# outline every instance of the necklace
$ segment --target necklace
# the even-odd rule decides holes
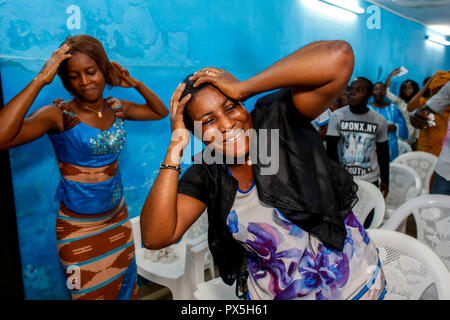
[[[76,99],[77,103],[82,107],[90,111],[97,113],[97,116],[100,118],[102,118],[102,113],[104,105],[104,99],[102,102],[102,106],[100,111],[98,111],[83,103],[77,98]]]

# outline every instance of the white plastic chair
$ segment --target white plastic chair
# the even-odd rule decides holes
[[[415,221],[417,232],[417,239],[432,249],[437,254],[450,270],[450,196],[444,195],[433,194],[429,195],[424,195],[411,199],[397,209],[381,228],[395,231],[407,217],[412,214]]]
[[[214,267],[212,261],[207,260],[207,255],[209,251],[206,231],[194,238],[188,239],[183,238],[180,242],[170,246],[174,251],[174,259],[166,264],[161,261],[152,261],[149,257],[150,250],[142,247],[140,227],[140,216],[130,219],[132,226],[135,244],[137,271],[139,275],[148,280],[167,287],[171,291],[173,300],[181,300],[192,299],[192,294],[195,289],[197,284],[204,281],[204,273],[205,267],[210,269],[212,273]]]
[[[398,155],[400,155],[408,152],[412,152],[412,149],[410,145],[406,142],[399,139],[398,142]]]
[[[430,153],[418,151],[411,151],[398,156],[392,163],[395,164],[403,164],[408,166],[414,169],[418,173],[421,178],[422,182],[422,189],[421,194],[429,194],[429,189],[430,181],[438,158],[434,155]]]
[[[412,237],[402,233],[390,230],[380,229],[371,229],[367,231],[370,239],[374,242],[378,249],[380,254],[380,259],[387,283],[385,300],[416,300],[420,299],[430,286],[434,284],[436,288],[437,294],[439,300],[450,300],[450,274],[446,267],[439,257],[428,247]]]
[[[395,210],[408,200],[419,195],[422,188],[422,183],[419,174],[413,169],[405,165],[391,163],[389,169],[390,173],[389,178],[389,193],[385,199],[386,209],[384,220],[386,221],[392,214]]]
[[[223,280],[219,277],[214,279],[204,282],[199,283],[193,295],[195,300],[239,300],[235,293],[235,285],[229,286],[223,282]]]
[[[374,215],[371,223],[367,228],[378,228],[382,223],[384,218],[385,212],[385,201],[383,195],[379,189],[374,185],[366,181],[355,179],[354,182],[358,185],[358,189],[357,193],[358,201],[353,208],[353,212],[360,222],[363,225],[370,212],[374,209]]]

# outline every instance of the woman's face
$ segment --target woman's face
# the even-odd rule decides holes
[[[414,89],[411,83],[410,82],[406,82],[406,83],[403,89],[403,94],[404,92],[405,96],[410,97],[412,94],[414,90]]]
[[[250,141],[249,134],[253,124],[252,119],[250,114],[240,103],[230,99],[224,95],[215,87],[208,85],[199,91],[194,97],[189,106],[188,113],[195,125],[195,121],[199,121],[197,125],[201,125],[201,137],[198,136],[199,132],[194,132],[198,138],[208,146],[225,155],[233,157],[241,157],[246,155],[249,151]]]
[[[74,52],[67,63],[67,75],[74,94],[81,99],[88,102],[94,102],[102,98],[103,98],[103,93],[106,83],[105,78],[94,60],[85,54],[80,52]]]

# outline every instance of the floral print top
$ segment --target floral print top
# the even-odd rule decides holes
[[[259,200],[257,193],[256,186],[252,185],[249,191],[245,192],[238,189],[234,204],[227,218],[227,225],[234,238],[245,247],[247,253],[249,277],[247,282],[249,299],[317,299],[321,300],[330,299],[383,299],[385,292],[385,278],[379,262],[377,249],[369,239],[364,229],[351,211],[345,220],[347,234],[343,252],[326,248],[316,237],[306,232],[286,219],[277,209],[266,206]]]

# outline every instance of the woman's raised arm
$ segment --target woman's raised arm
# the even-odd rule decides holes
[[[159,249],[170,245],[178,240],[203,212],[207,206],[199,200],[183,194],[178,194],[178,185],[179,171],[169,168],[160,170],[146,200],[140,215],[140,220],[142,239],[145,247],[151,249]],[[183,120],[183,111],[186,104],[192,96],[189,94],[180,101],[181,94],[185,88],[185,84],[180,84],[175,91],[171,99],[170,106],[170,116],[172,136],[172,140],[163,163],[168,166],[179,167],[181,160],[183,150],[189,142],[190,136],[189,132],[185,127]]]
[[[37,96],[43,87],[52,82],[58,70],[60,63],[64,60],[72,56],[66,52],[70,49],[66,43],[54,52],[37,76],[18,94],[5,105],[0,111],[0,149],[5,149],[29,142],[38,138],[51,129],[57,129],[62,123],[62,118],[60,112],[54,108],[47,107],[39,109],[28,118],[24,120],[26,115]]]
[[[129,72],[118,63],[113,61],[112,66],[116,69],[118,77],[116,85],[125,88],[135,88],[145,100],[145,104],[140,104],[125,100],[121,100],[125,118],[129,120],[159,120],[165,118],[169,112],[160,98],[141,81],[130,76]]]
[[[298,110],[306,117],[314,119],[331,105],[338,93],[345,89],[353,72],[354,62],[354,55],[351,47],[346,41],[336,40],[334,41],[320,41],[309,44],[280,60],[256,75],[242,82],[231,76],[223,70],[215,68],[206,68],[197,72],[190,80],[196,82],[195,87],[205,82],[212,83],[228,96],[238,101],[242,101],[260,93],[284,87],[293,87],[293,101]]]

